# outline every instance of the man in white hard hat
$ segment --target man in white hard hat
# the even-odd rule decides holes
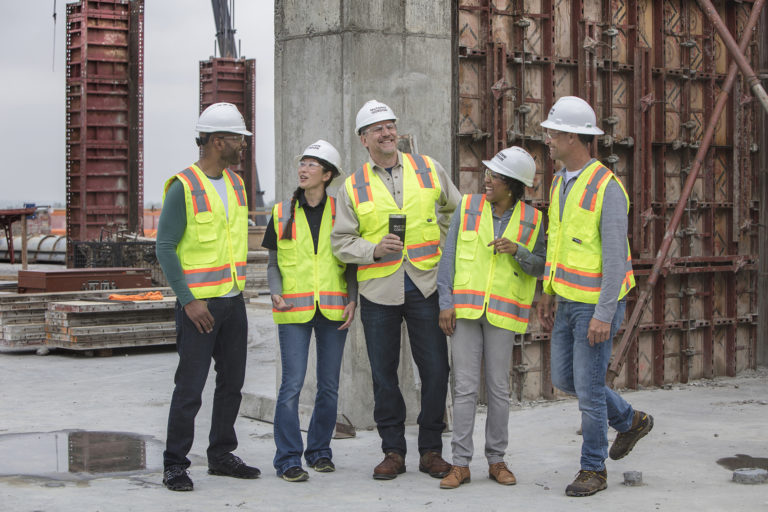
[[[629,199],[622,183],[614,173],[590,155],[590,146],[595,136],[604,133],[597,127],[595,113],[588,103],[575,96],[560,97],[542,123],[552,159],[562,162],[564,167],[553,177],[550,195],[547,259],[543,278],[544,290],[536,312],[544,329],[551,330],[551,373],[554,386],[578,397],[583,433],[581,468],[576,478],[566,489],[567,496],[588,496],[607,488],[605,461],[608,455],[615,460],[623,458],[653,428],[653,418],[644,412],[638,411],[605,384],[605,377],[612,350],[612,339],[622,322],[626,307],[625,296],[635,284],[627,236]],[[617,430],[618,434],[609,452],[607,434],[608,425]],[[557,310],[555,314],[552,296],[557,296]]]
[[[240,162],[246,136],[251,136],[238,109],[230,103],[215,103],[203,111],[197,123],[197,143],[201,148],[201,157],[197,162],[169,179],[165,184],[157,237],[157,257],[169,283],[177,297],[176,310],[178,365],[174,380],[175,386],[170,406],[164,464],[163,484],[171,491],[191,491],[194,485],[187,472],[190,462],[187,455],[193,443],[195,417],[201,405],[201,396],[213,357],[217,374],[207,455],[210,474],[250,479],[259,477],[260,471],[247,465],[233,453],[238,444],[234,428],[241,400],[241,389],[244,381],[247,343],[247,321],[243,295],[247,252],[248,210],[243,180],[227,168]]]
[[[452,441],[453,465],[451,471],[440,483],[440,489],[454,489],[470,481],[470,465],[474,452],[473,435],[478,394],[483,373],[487,398],[484,453],[488,463],[488,477],[502,485],[516,485],[516,478],[504,461],[508,440],[509,406],[509,370],[516,333],[526,333],[538,278],[543,272],[546,252],[542,212],[524,202],[525,188],[533,186],[536,168],[534,158],[521,147],[514,146],[500,151],[490,160],[485,160],[484,194],[466,194],[452,218],[439,268],[437,281],[440,303],[440,326],[451,339],[453,383],[453,432]]]
[[[449,368],[446,339],[438,325],[439,309],[436,288],[437,264],[440,258],[440,243],[461,196],[440,164],[427,156],[403,153],[397,150],[396,116],[388,106],[372,99],[362,107],[356,116],[356,129],[369,155],[368,161],[347,180],[339,192],[336,222],[331,237],[333,251],[341,261],[358,265],[361,316],[372,373],[374,392],[374,414],[385,458],[374,470],[373,479],[390,480],[405,471],[406,444],[404,434],[406,410],[397,375],[401,343],[401,323],[405,320],[409,335],[411,350],[421,379],[421,411],[418,417],[419,431],[418,441],[419,469],[435,478],[444,478],[451,466],[442,459],[442,439]]]

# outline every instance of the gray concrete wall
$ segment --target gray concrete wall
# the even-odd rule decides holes
[[[362,165],[367,155],[355,132],[355,115],[368,99],[377,99],[389,105],[398,117],[398,133],[412,136],[419,151],[436,159],[450,172],[451,142],[451,6],[449,0],[275,0],[275,90],[276,200],[285,200],[296,186],[295,157],[306,145],[320,138],[326,139],[340,150],[345,173],[349,174]],[[373,400],[369,366],[359,316],[350,330],[342,371],[339,412],[345,414],[358,429],[373,426]],[[409,351],[406,343],[401,358],[401,387],[406,390],[409,422],[413,422],[418,411],[418,382]],[[311,403],[314,392],[314,365],[307,371],[307,386],[302,401]]]

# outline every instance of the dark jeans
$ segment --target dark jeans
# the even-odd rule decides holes
[[[418,447],[420,454],[430,451],[442,452],[441,434],[445,428],[444,417],[449,369],[446,338],[438,325],[439,309],[437,292],[426,298],[417,290],[405,292],[405,304],[394,306],[376,304],[360,296],[361,315],[372,374],[374,393],[374,417],[382,443],[382,449],[385,453],[393,451],[405,456],[407,450],[404,434],[406,412],[404,400],[400,390],[397,373],[399,364],[401,343],[401,323],[405,320],[409,336],[411,349],[421,382],[421,410],[417,420],[419,425]]]
[[[177,349],[179,355],[179,362],[175,376],[175,387],[170,406],[164,464],[165,468],[179,464],[189,468],[190,462],[187,456],[193,444],[195,417],[201,406],[201,396],[208,375],[211,359],[215,360],[216,382],[207,455],[209,461],[220,461],[238,446],[234,425],[239,410],[245,373],[247,341],[247,320],[243,295],[232,297],[207,299],[208,308],[214,319],[214,327],[212,333],[200,334],[177,300],[176,307]]]

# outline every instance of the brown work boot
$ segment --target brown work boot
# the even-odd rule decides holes
[[[438,452],[431,451],[423,454],[420,458],[419,471],[426,473],[435,478],[442,478],[446,476],[451,469],[451,465],[444,460]]]
[[[489,478],[494,480],[503,485],[516,485],[516,479],[513,473],[508,468],[505,463],[502,461],[495,463],[489,465]]]
[[[396,452],[388,452],[382,462],[374,468],[373,478],[379,480],[390,480],[396,478],[398,474],[404,473],[405,471],[404,457]]]
[[[457,488],[462,484],[471,482],[469,468],[465,466],[458,466],[454,465],[451,466],[448,474],[440,481],[440,489],[453,489]]]
[[[650,415],[641,411],[635,411],[632,425],[628,431],[622,433],[618,433],[610,449],[609,454],[610,458],[614,460],[618,460],[629,454],[639,440],[649,433],[653,427],[653,417]]]
[[[567,496],[576,497],[583,497],[592,495],[607,488],[607,472],[605,469],[601,471],[585,470],[580,470],[575,479],[570,485],[568,485],[565,492]]]

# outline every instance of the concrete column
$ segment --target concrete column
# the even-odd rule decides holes
[[[451,125],[452,61],[451,32],[451,3],[447,0],[275,0],[275,82],[276,200],[285,200],[296,187],[295,156],[308,144],[319,138],[327,139],[341,151],[344,171],[348,175],[361,166],[368,156],[355,132],[355,115],[368,99],[377,99],[389,105],[398,117],[398,133],[412,137],[419,152],[432,156],[450,172],[452,149]],[[339,412],[347,416],[356,428],[374,427],[372,385],[359,311],[349,334],[342,369]],[[409,423],[413,423],[419,410],[418,376],[405,342],[401,353],[400,382],[406,396]],[[314,362],[309,367],[302,401],[311,405],[314,395]]]

